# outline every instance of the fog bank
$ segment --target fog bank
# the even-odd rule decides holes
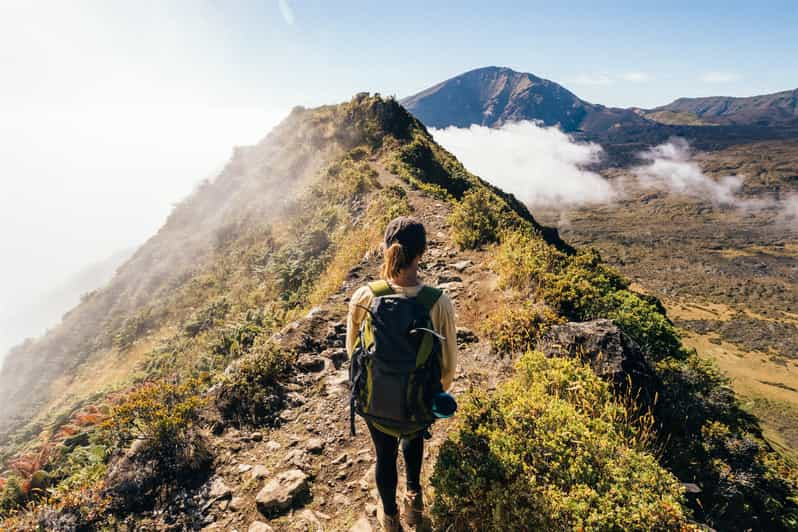
[[[435,140],[456,156],[471,171],[503,189],[514,194],[521,200],[533,206],[566,206],[578,204],[602,203],[614,200],[618,193],[606,179],[585,167],[599,161],[603,151],[599,144],[576,142],[557,128],[540,126],[533,122],[526,121],[506,124],[500,128],[491,128],[474,125],[467,129],[453,127],[430,130]]]

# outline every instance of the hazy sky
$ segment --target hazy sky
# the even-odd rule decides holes
[[[0,1],[0,273],[0,317],[84,265],[142,241],[157,230],[174,202],[185,196],[198,181],[220,169],[234,145],[257,142],[294,104],[313,105],[344,100],[362,90],[405,96],[464,71],[485,65],[503,65],[558,81],[588,101],[620,106],[656,106],[680,96],[763,94],[798,86],[797,2],[691,2],[614,2],[598,7],[596,2],[462,2],[200,1],[51,1]]]

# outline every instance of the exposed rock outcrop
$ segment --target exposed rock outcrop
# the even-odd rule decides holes
[[[654,379],[654,373],[643,352],[638,345],[620,330],[610,319],[599,319],[586,322],[572,322],[554,326],[537,342],[537,349],[548,356],[563,355],[576,356],[589,363],[598,375],[617,384],[624,384],[628,377],[638,387],[646,385]]]

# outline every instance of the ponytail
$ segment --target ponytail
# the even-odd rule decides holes
[[[381,270],[381,276],[385,281],[397,278],[402,270],[410,266],[416,258],[421,256],[426,248],[426,232],[422,223],[412,218],[403,216],[393,219],[387,226],[384,239],[384,260]]]
[[[399,242],[394,242],[384,250],[384,261],[382,266],[380,275],[385,280],[396,278],[402,269],[407,266],[405,252],[403,247]]]

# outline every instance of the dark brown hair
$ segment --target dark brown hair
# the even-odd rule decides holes
[[[394,278],[399,275],[400,271],[410,265],[416,257],[422,256],[426,248],[426,232],[422,223],[413,218],[404,216],[393,219],[387,226],[384,239],[384,260],[381,270],[381,277],[386,280]]]

